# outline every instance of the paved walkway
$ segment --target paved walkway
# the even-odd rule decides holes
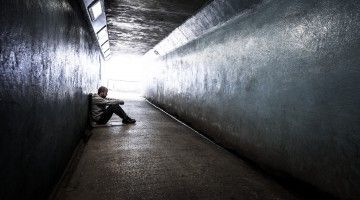
[[[145,101],[128,102],[123,106],[126,112],[138,121],[135,125],[129,125],[106,127],[99,127],[92,130],[92,136],[85,146],[76,168],[72,171],[72,176],[61,185],[56,199],[86,200],[115,199],[159,199],[168,200],[177,199],[181,200],[192,199],[241,199],[246,200],[257,199],[261,200],[270,199],[285,200],[298,199],[277,183],[253,169],[245,162],[232,154],[214,144],[153,107]],[[121,119],[113,118],[114,121]]]

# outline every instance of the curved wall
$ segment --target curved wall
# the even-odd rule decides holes
[[[96,42],[91,36],[90,31],[77,1],[59,0],[46,0],[26,1],[14,0],[10,1],[0,0],[1,9],[0,16],[0,137],[0,199],[46,199],[62,173],[85,129],[87,117],[87,93],[95,89],[99,80],[100,55]]]
[[[360,103],[360,3],[355,0],[344,1],[338,0],[266,0],[241,11],[229,21],[220,25],[175,49],[167,49],[156,60],[155,64],[151,70],[153,74],[149,81],[146,97],[153,102],[214,140],[265,167],[283,173],[288,174],[344,199],[350,198],[355,199],[359,198],[360,178]],[[171,46],[176,39],[173,34],[162,42],[162,46]],[[196,25],[210,19],[198,17]]]

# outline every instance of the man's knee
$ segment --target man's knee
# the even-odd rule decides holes
[[[121,107],[117,104],[111,104],[111,106],[110,104],[108,108],[113,109],[117,109],[115,108]]]

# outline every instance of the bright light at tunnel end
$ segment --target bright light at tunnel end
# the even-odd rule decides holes
[[[143,96],[144,86],[144,78],[146,78],[145,70],[146,64],[145,60],[142,55],[126,54],[116,54],[112,53],[111,59],[106,60],[102,70],[102,77],[101,84],[109,88],[109,97],[125,99],[138,99]]]

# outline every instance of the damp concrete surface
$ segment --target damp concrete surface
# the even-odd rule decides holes
[[[94,199],[245,199],[275,199],[280,200],[305,199],[300,195],[289,191],[268,176],[263,174],[243,160],[214,143],[160,111],[144,100],[126,102],[123,108],[130,116],[136,118],[137,122],[135,125],[125,125],[94,128],[88,141],[84,146],[79,157],[67,173],[58,187],[57,192],[53,199],[69,200]],[[112,117],[111,122],[122,120],[116,116]]]

